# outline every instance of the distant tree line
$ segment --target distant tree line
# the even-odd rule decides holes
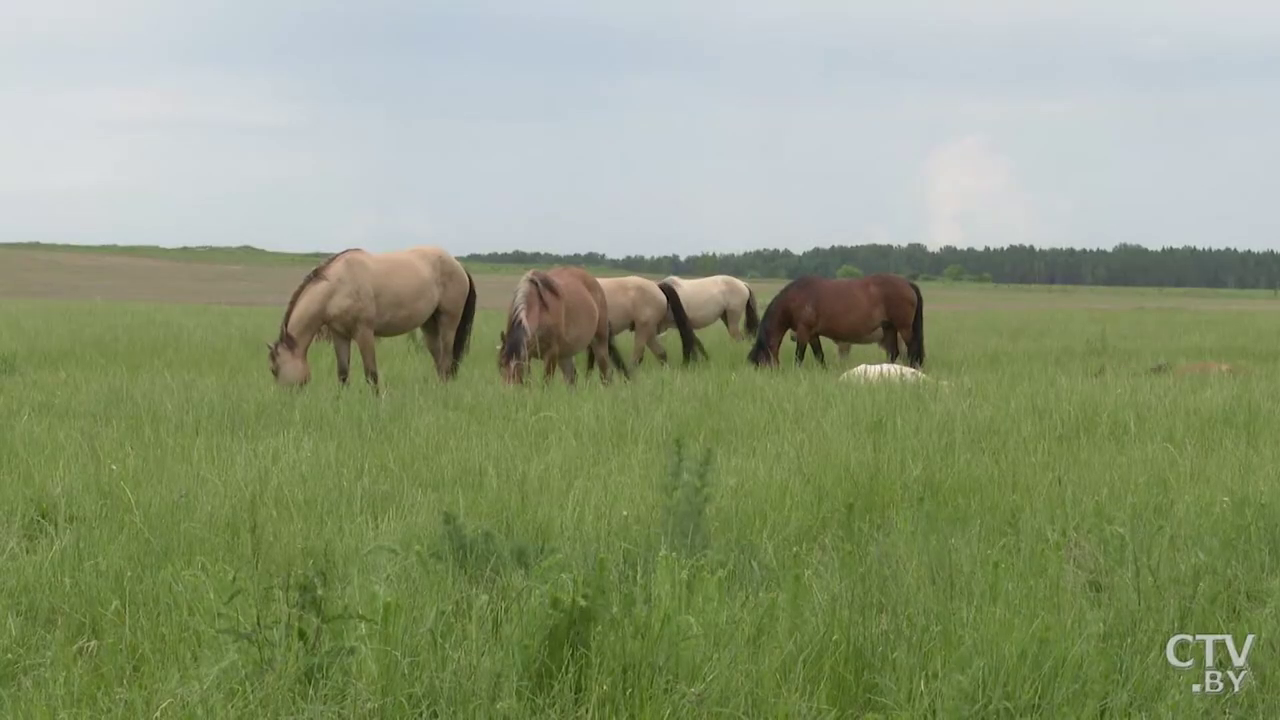
[[[946,278],[959,281],[1034,284],[1269,289],[1280,287],[1280,253],[1269,251],[1164,247],[1158,250],[1122,243],[1110,249],[1037,248],[1025,245],[978,249],[947,246],[933,251],[918,243],[902,246],[874,245],[817,247],[798,254],[787,250],[766,249],[737,253],[706,253],[681,257],[674,255],[651,257],[633,255],[613,259],[599,253],[559,254],[517,251],[464,255],[463,260],[520,265],[575,264],[649,274],[698,276],[723,273],[745,278],[792,278],[809,274],[831,277],[890,272],[916,279]]]

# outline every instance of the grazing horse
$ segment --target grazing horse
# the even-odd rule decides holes
[[[375,338],[399,336],[420,328],[441,380],[452,380],[467,351],[476,310],[476,290],[473,278],[453,256],[439,247],[419,246],[395,252],[371,253],[357,247],[339,252],[312,270],[295,289],[287,305],[276,343],[268,343],[270,370],[279,385],[304,385],[311,380],[307,354],[313,340],[330,340],[336,352],[338,380],[346,386],[349,373],[351,343],[354,339],[360,353],[366,379],[377,391],[379,379],[375,353]]]
[[[668,328],[674,326],[679,333],[682,345],[683,363],[687,365],[696,359],[699,351],[704,358],[708,357],[705,348],[694,333],[680,297],[670,285],[638,276],[596,279],[606,295],[611,332],[617,334],[630,329],[634,335],[632,366],[639,366],[647,347],[663,365],[667,364],[667,352],[658,338]],[[594,355],[588,354],[586,368],[588,373],[593,369]]]
[[[723,321],[732,339],[739,341],[756,333],[759,323],[756,298],[753,289],[743,281],[728,275],[717,275],[686,280],[672,275],[659,282],[668,285],[677,291],[694,330],[700,330],[713,324],[718,320]],[[745,336],[738,326],[741,320],[744,326]]]
[[[767,306],[748,360],[755,365],[777,365],[782,341],[788,330],[794,330],[797,338],[796,364],[802,364],[807,346],[811,347],[818,362],[826,366],[820,339],[826,337],[838,343],[867,344],[877,342],[884,348],[891,363],[896,362],[899,354],[899,334],[905,342],[910,366],[917,369],[924,363],[923,302],[919,287],[914,283],[894,274],[875,274],[859,278],[832,279],[815,276],[803,276],[788,283]]]
[[[575,354],[587,349],[599,365],[602,384],[610,383],[611,362],[629,380],[628,370],[613,341],[606,296],[597,279],[581,267],[561,266],[547,271],[531,270],[525,273],[517,283],[509,309],[505,330],[501,334],[498,367],[506,384],[523,384],[530,360],[541,359],[544,363],[544,381],[550,381],[558,366],[570,387],[576,384]]]

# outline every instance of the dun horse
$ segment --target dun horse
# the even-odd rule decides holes
[[[713,324],[717,321],[723,321],[731,337],[737,342],[757,333],[759,319],[754,291],[744,282],[727,274],[686,280],[675,276],[666,277],[659,283],[669,285],[677,291],[694,330],[700,330]],[[740,321],[744,324],[745,336],[739,328]]]
[[[544,364],[544,381],[550,381],[558,366],[569,386],[576,385],[575,354],[587,349],[598,365],[603,385],[610,382],[611,364],[629,380],[629,372],[613,341],[606,296],[597,279],[580,267],[557,267],[548,271],[530,270],[518,282],[510,305],[505,329],[500,336],[499,369],[505,383],[523,384],[531,359],[541,359]]]
[[[854,279],[831,279],[806,275],[789,282],[767,306],[754,344],[747,359],[755,365],[777,365],[779,358],[779,349],[788,330],[794,330],[797,339],[796,364],[802,364],[807,348],[812,348],[818,363],[826,365],[819,337],[827,337],[838,343],[868,344],[879,343],[885,350],[891,363],[896,362],[899,354],[899,335],[905,341],[910,367],[917,368],[924,363],[923,300],[918,286],[902,277],[890,274],[876,274]]]
[[[270,370],[279,385],[304,385],[311,379],[307,353],[314,339],[331,340],[336,351],[338,380],[345,385],[348,381],[351,343],[354,339],[360,353],[366,379],[377,390],[379,379],[375,351],[375,338],[399,336],[420,328],[441,380],[452,379],[467,351],[476,309],[476,289],[472,277],[452,255],[438,247],[419,246],[399,251],[374,254],[358,248],[343,250],[312,270],[295,289],[287,305],[276,343],[268,343]]]
[[[658,337],[673,325],[680,335],[684,365],[697,359],[697,354],[707,357],[706,349],[694,333],[680,297],[670,285],[638,276],[597,279],[606,296],[611,330],[615,335],[629,329],[634,335],[632,366],[639,366],[647,347],[664,366],[667,362],[667,353]],[[587,373],[593,369],[595,355],[587,354]]]

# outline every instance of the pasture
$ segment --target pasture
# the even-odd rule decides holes
[[[330,345],[312,348],[313,382],[301,393],[274,388],[264,349],[306,264],[236,268],[142,258],[0,251],[0,608],[0,715],[7,717],[1169,717],[1274,716],[1279,712],[1280,488],[1278,300],[1269,293],[923,285],[928,373],[949,386],[859,386],[836,382],[844,368],[884,359],[876,346],[857,347],[843,364],[827,340],[828,368],[794,368],[788,340],[779,371],[752,370],[721,324],[700,331],[711,362],[681,370],[675,332],[665,335],[672,367],[646,360],[629,383],[580,374],[579,386],[502,386],[494,349],[517,270],[478,277],[481,313],[455,383],[441,385],[426,354],[404,337],[380,341],[381,398],[357,378],[340,390]],[[1197,674],[1168,666],[1165,641],[1179,633],[1257,633],[1245,687],[1238,695],[1193,695]],[[1146,375],[1156,362],[1231,362],[1238,377]],[[781,283],[755,283],[762,310]]]

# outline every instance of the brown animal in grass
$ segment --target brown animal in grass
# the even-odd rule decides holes
[[[1207,362],[1189,363],[1171,367],[1166,361],[1149,368],[1149,372],[1156,374],[1170,373],[1180,376],[1192,374],[1237,374],[1237,370],[1228,364],[1213,362]]]
[[[802,364],[807,348],[811,348],[818,362],[825,367],[825,358],[819,338],[826,337],[838,343],[863,344],[878,343],[885,351],[891,364],[899,357],[899,337],[905,342],[908,364],[917,369],[924,364],[923,302],[919,287],[914,283],[894,274],[875,274],[858,278],[829,279],[817,276],[804,276],[791,281],[770,301],[761,320],[755,343],[747,357],[753,365],[778,365],[780,346],[788,330],[794,330],[797,343],[796,364]]]
[[[375,338],[399,336],[420,328],[440,380],[452,380],[467,351],[476,309],[476,289],[472,277],[452,255],[439,247],[419,246],[399,251],[373,253],[357,248],[341,251],[311,271],[296,288],[285,311],[276,343],[268,343],[270,371],[279,385],[300,386],[311,380],[307,355],[313,340],[331,340],[336,354],[338,379],[344,386],[348,380],[352,340],[358,346],[366,379],[377,390],[379,380],[375,349]]]
[[[541,359],[545,366],[544,381],[550,381],[558,367],[570,387],[576,384],[575,354],[586,350],[591,353],[599,367],[602,383],[608,384],[613,366],[629,380],[629,372],[613,341],[606,296],[597,279],[582,267],[557,267],[547,271],[533,270],[526,272],[517,283],[509,308],[505,330],[501,332],[498,365],[501,376],[507,384],[523,384],[531,360]]]

